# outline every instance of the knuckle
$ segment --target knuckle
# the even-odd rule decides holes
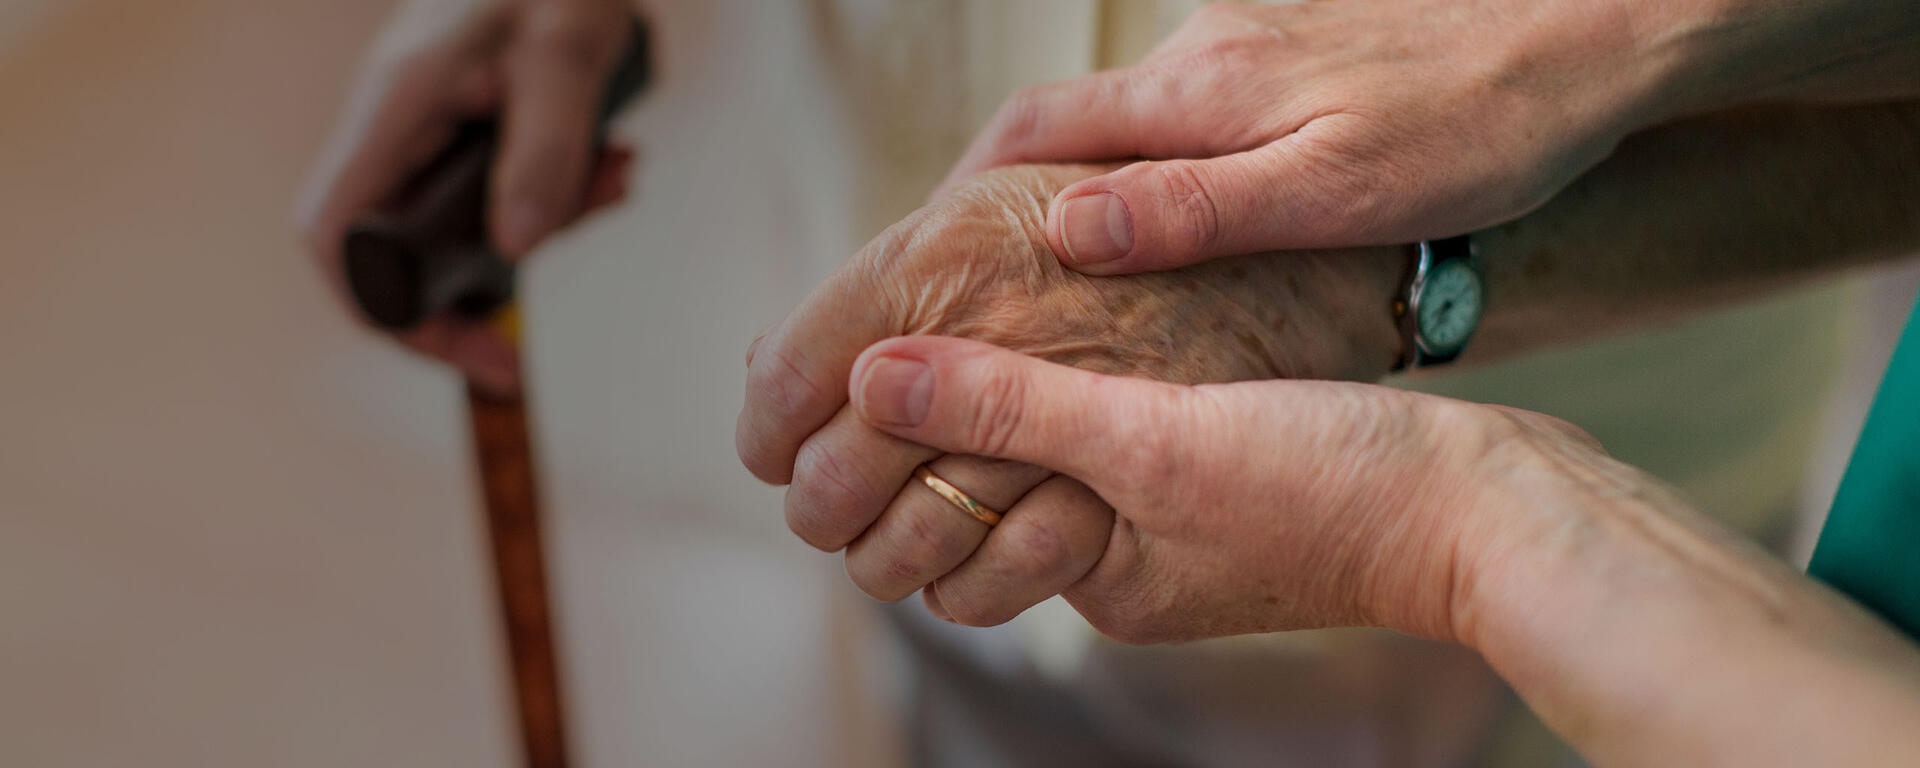
[[[756,353],[756,365],[749,371],[748,392],[760,399],[762,406],[781,423],[790,422],[810,410],[813,404],[827,398],[828,389],[809,378],[808,371],[794,361],[782,344],[764,345]]]
[[[1228,70],[1246,71],[1247,66],[1272,51],[1278,38],[1275,33],[1251,20],[1241,17],[1237,5],[1205,9],[1196,14],[1184,34],[1194,40],[1164,59],[1180,70],[1192,74]]]
[[[1172,245],[1176,247],[1203,249],[1217,242],[1220,232],[1220,212],[1208,179],[1202,174],[1197,163],[1176,161],[1152,165],[1173,219],[1171,230],[1183,241]]]
[[[802,446],[796,458],[793,492],[801,503],[831,517],[839,517],[855,507],[861,499],[859,477],[852,468],[832,451],[815,442],[808,442]]]
[[[966,443],[974,452],[991,457],[1004,457],[1023,421],[1024,390],[1019,379],[1004,369],[996,368],[980,379],[975,389],[975,399],[971,421],[967,426]]]
[[[1073,558],[1072,548],[1064,537],[1047,525],[1032,525],[1020,530],[1018,535],[1005,542],[1002,552],[1005,567],[1017,578],[1024,580],[1038,580],[1057,574],[1070,564]]]
[[[812,546],[828,551],[838,551],[850,539],[857,522],[857,510],[860,494],[844,463],[827,451],[808,445],[802,447],[795,461],[793,483],[787,492],[785,513],[790,530]]]
[[[1190,55],[1199,62],[1217,67],[1223,67],[1238,63],[1246,63],[1249,58],[1256,55],[1272,44],[1272,37],[1240,33],[1216,37],[1198,45]]]
[[[1002,105],[993,118],[989,144],[993,149],[992,155],[999,160],[1021,160],[1019,148],[1028,145],[1040,135],[1045,118],[1046,85],[1028,85],[1014,92]]]
[[[1422,175],[1405,170],[1392,154],[1383,152],[1377,147],[1401,147],[1405,143],[1381,135],[1364,117],[1344,115],[1336,118],[1323,118],[1311,127],[1326,125],[1324,129],[1295,132],[1287,164],[1295,178],[1289,179],[1291,192],[1283,202],[1287,208],[1299,212],[1288,219],[1303,231],[1306,240],[1331,241],[1371,232],[1377,221],[1392,210],[1406,206],[1407,191],[1423,186]]]

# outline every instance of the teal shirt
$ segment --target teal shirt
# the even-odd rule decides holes
[[[1808,574],[1841,590],[1912,637],[1920,639],[1920,303],[1916,306],[1886,372],[1814,552]]]

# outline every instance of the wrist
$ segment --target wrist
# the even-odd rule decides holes
[[[1407,278],[1413,257],[1408,246],[1384,246],[1356,249],[1329,254],[1328,268],[1341,272],[1348,295],[1342,299],[1352,310],[1342,313],[1345,340],[1351,352],[1345,379],[1359,381],[1376,381],[1391,371],[1404,354],[1407,340],[1394,313],[1394,303],[1404,300]]]
[[[1857,713],[1825,721],[1820,738],[1806,738],[1807,712],[1887,712],[1907,723],[1920,708],[1920,656],[1879,622],[1697,513],[1660,483],[1587,445],[1524,428],[1495,470],[1477,479],[1486,492],[1476,502],[1504,510],[1457,562],[1453,612],[1456,640],[1480,653],[1546,723],[1597,764],[1853,764],[1837,757],[1897,731],[1880,722],[1846,733]],[[1794,691],[1788,705],[1778,692]]]
[[[1450,515],[1456,522],[1450,616],[1453,639],[1493,659],[1516,649],[1537,646],[1529,636],[1543,619],[1571,609],[1575,597],[1605,592],[1605,574],[1611,565],[1645,558],[1646,529],[1632,522],[1664,516],[1657,499],[1678,508],[1678,500],[1638,471],[1608,457],[1592,438],[1571,424],[1541,414],[1495,406],[1466,405],[1461,412],[1474,430],[1477,460],[1462,475],[1459,485],[1472,489]]]

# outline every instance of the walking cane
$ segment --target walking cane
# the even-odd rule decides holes
[[[355,220],[344,238],[343,253],[348,285],[358,306],[377,326],[401,332],[446,312],[473,322],[490,322],[518,349],[519,315],[513,302],[515,269],[488,244],[486,228],[486,190],[495,143],[495,125],[489,121],[464,124],[447,147],[380,205]],[[566,768],[567,758],[560,680],[541,537],[537,475],[524,393],[494,394],[467,380],[466,393],[478,472],[482,487],[504,635],[527,768]],[[649,43],[646,26],[636,17],[630,44],[611,77],[600,114],[601,125],[646,84],[650,74]]]

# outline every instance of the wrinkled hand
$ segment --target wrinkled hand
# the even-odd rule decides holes
[[[1139,65],[1024,90],[1009,100],[949,175],[948,186],[984,169],[1013,163],[1149,159],[1063,189],[1049,212],[1047,236],[1070,266],[1090,274],[1118,274],[1173,267],[1215,257],[1271,250],[1418,241],[1471,231],[1515,218],[1540,204],[1606,156],[1626,133],[1648,123],[1662,72],[1675,58],[1648,47],[1675,40],[1637,38],[1659,27],[1662,5],[1642,2],[1630,13],[1617,4],[1564,0],[1351,0],[1275,6],[1221,4],[1205,7]]]
[[[1894,765],[1917,748],[1911,725],[1920,714],[1920,648],[1870,613],[1706,518],[1653,478],[1610,458],[1579,428],[1539,414],[1354,383],[1280,381],[1184,386],[1092,374],[967,340],[914,336],[879,342],[858,359],[849,388],[861,419],[903,439],[952,451],[1029,462],[1072,476],[1118,513],[1113,524],[1051,545],[993,549],[1004,528],[1035,512],[1032,499],[1018,502],[966,567],[1015,579],[1045,576],[1096,628],[1121,641],[1143,643],[1330,626],[1377,626],[1464,645],[1480,653],[1547,723],[1597,765]],[[938,598],[953,604],[942,580]]]
[[[799,537],[826,551],[844,548],[852,580],[875,598],[894,601],[941,579],[927,597],[935,611],[970,624],[999,623],[1067,586],[1100,552],[1082,544],[1105,537],[1112,511],[1081,484],[1036,466],[943,453],[876,430],[846,408],[849,373],[863,348],[888,337],[923,334],[969,337],[1059,363],[1108,374],[1182,382],[1216,382],[1283,377],[1374,379],[1386,372],[1401,344],[1387,308],[1406,267],[1405,250],[1394,248],[1227,259],[1181,271],[1117,278],[1089,278],[1061,268],[1041,232],[1045,202],[1064,186],[1104,170],[1096,167],[1009,168],[984,175],[885,232],[838,271],[793,314],[750,349],[747,399],[736,437],[743,463],[764,481],[792,484],[786,495],[786,520]],[[931,469],[989,506],[1027,510],[989,530],[922,486],[908,484],[915,466],[930,462]],[[1002,572],[972,565],[996,551],[1051,569],[1058,554],[1069,562],[1044,574]]]
[[[587,212],[622,199],[630,150],[614,147],[594,156],[595,119],[606,81],[630,37],[629,8],[623,0],[415,0],[395,20],[367,64],[313,176],[297,216],[309,249],[339,296],[346,298],[340,240],[352,218],[380,201],[446,143],[461,120],[497,115],[502,129],[489,192],[489,230],[494,245],[509,258],[521,257],[548,235]],[[400,339],[417,351],[451,362],[485,385],[500,391],[516,388],[518,368],[515,349],[490,326],[437,316]]]
[[[1064,596],[1101,631],[1125,642],[1157,642],[1302,628],[1376,625],[1441,639],[1454,638],[1455,597],[1476,564],[1460,554],[1499,550],[1500,528],[1485,516],[1479,495],[1497,468],[1535,433],[1592,447],[1576,429],[1546,418],[1360,383],[1272,381],[1190,387],[1108,376],[1056,365],[969,340],[917,336],[883,341],[866,350],[853,369],[852,405],[865,422],[905,440],[958,453],[1006,458],[1049,468],[1084,484],[1070,491],[1117,510],[1118,519],[1065,530],[1046,546],[993,546],[1023,517],[1053,515],[1031,496],[1018,502],[965,568],[998,576],[1002,589],[1018,590],[1020,579],[1037,579]],[[951,613],[956,599],[943,579],[936,591]]]

